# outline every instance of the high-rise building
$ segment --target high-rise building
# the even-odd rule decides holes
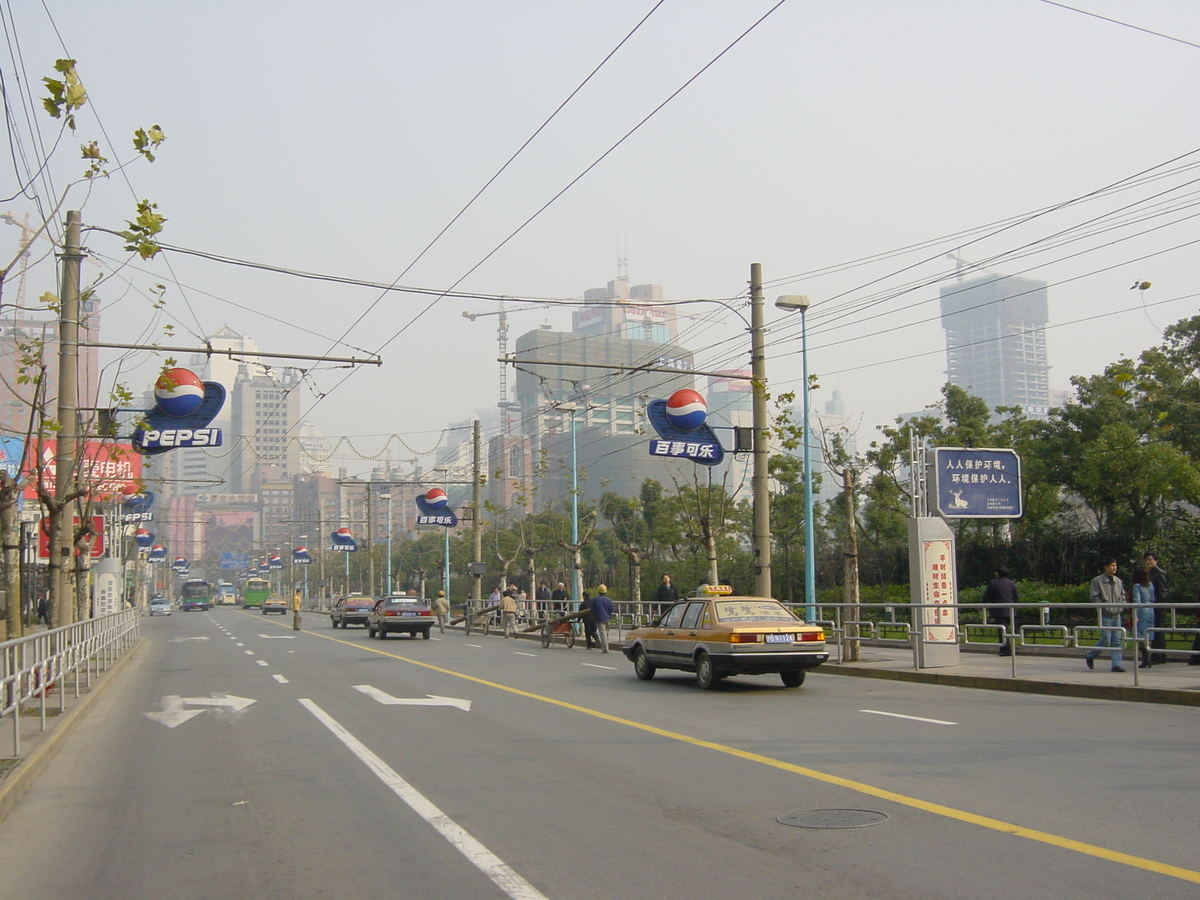
[[[236,493],[253,493],[256,468],[261,465],[278,465],[284,481],[300,473],[301,446],[291,434],[292,427],[297,423],[299,406],[296,390],[300,378],[291,370],[255,372],[251,366],[244,364],[239,370],[232,389],[231,422],[225,443],[231,447],[224,476],[228,486],[226,490]]]
[[[947,381],[986,401],[993,410],[999,406],[1019,406],[1032,418],[1046,417],[1050,407],[1045,330],[1048,320],[1048,303],[1045,281],[987,273],[974,278],[958,281],[941,289],[941,319],[947,346]]]
[[[517,366],[516,399],[520,417],[520,432],[530,438],[530,458],[546,469],[535,473],[538,495],[534,500],[537,506],[569,498],[573,431],[580,491],[587,500],[596,500],[605,490],[636,497],[645,479],[669,480],[672,475],[685,480],[696,466],[689,462],[652,458],[646,450],[650,438],[644,412],[647,401],[665,397],[682,388],[694,388],[693,353],[678,344],[675,309],[661,305],[662,289],[660,285],[630,285],[620,279],[603,288],[586,291],[582,308],[573,314],[572,332],[539,328],[517,338],[515,357],[538,361]],[[655,371],[631,371],[644,366]]]

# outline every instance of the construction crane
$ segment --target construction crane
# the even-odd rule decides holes
[[[474,312],[466,311],[462,312],[462,316],[474,322],[479,317],[498,316],[498,339],[499,357],[508,358],[508,312],[504,300],[500,298],[497,309],[483,312]],[[507,385],[508,379],[508,368],[507,364],[501,364],[500,375],[500,394],[498,406],[502,411],[509,408],[509,398]],[[522,310],[551,308],[560,305],[555,303],[543,303],[520,307]]]

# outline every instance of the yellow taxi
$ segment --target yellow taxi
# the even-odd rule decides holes
[[[277,595],[270,595],[263,601],[262,608],[262,613],[264,616],[275,611],[281,614],[286,614],[289,607],[288,601],[284,597]]]
[[[805,623],[775,599],[717,593],[722,587],[716,585],[707,592],[675,603],[650,625],[629,631],[621,648],[641,680],[649,680],[660,667],[694,673],[699,687],[712,690],[726,676],[778,673],[785,687],[800,687],[808,670],[828,660],[823,628]]]

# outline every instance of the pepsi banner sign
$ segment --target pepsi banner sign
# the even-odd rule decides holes
[[[434,525],[446,527],[455,527],[458,523],[458,519],[454,512],[448,508],[448,496],[442,488],[433,488],[424,495],[416,497],[416,504],[421,513],[416,518],[416,525]]]
[[[196,374],[185,368],[173,368],[161,374],[155,384],[156,406],[144,414],[145,426],[135,430],[132,441],[134,449],[145,455],[153,455],[180,448],[199,447],[217,447],[222,445],[221,429],[208,427],[225,404],[226,390],[220,383],[202,381]]]
[[[350,552],[355,552],[358,548],[356,541],[352,537],[351,528],[343,526],[330,535],[331,543],[331,549],[335,551]]]
[[[711,427],[706,424],[707,404],[703,397],[695,390],[684,389],[674,392],[668,400],[654,400],[647,405],[647,417],[661,438],[650,441],[650,452],[652,456],[684,458],[703,465],[716,465],[723,461],[724,450]]]
[[[308,547],[300,546],[294,549],[292,555],[292,560],[293,564],[310,564],[314,561]]]

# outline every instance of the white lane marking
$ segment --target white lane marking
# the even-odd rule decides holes
[[[467,643],[466,646],[479,649],[482,649],[482,645],[471,644]]]
[[[206,641],[211,638],[204,636],[196,636],[194,637],[190,637],[174,638],[168,639],[168,642],[177,643],[191,641]]]
[[[161,712],[146,712],[144,715],[170,728],[174,728],[196,716],[204,713],[204,709],[193,710],[185,709],[186,705],[206,707],[214,707],[221,711],[227,710],[235,715],[256,701],[255,700],[222,694],[216,694],[207,698],[186,698],[175,695],[165,695],[161,702]]]
[[[538,654],[519,651],[514,651],[514,655],[520,655],[528,657],[536,657]]]
[[[612,671],[616,671],[618,667],[597,664],[585,663],[580,664],[585,667],[590,667],[608,670]]]
[[[273,677],[277,682],[281,684],[285,684],[290,683],[288,679],[282,675],[278,674],[274,674]]]
[[[253,650],[248,650],[248,649],[243,652],[247,655],[253,656],[256,655]]]
[[[859,712],[865,713],[897,718],[934,724],[951,726],[955,726],[961,723],[900,714],[867,709],[863,709]]]
[[[443,697],[436,695],[428,695],[424,698],[398,698],[370,685],[355,685],[354,688],[384,705],[444,706],[453,706],[465,711],[470,711],[471,701],[460,699]]]
[[[277,635],[261,634],[261,633],[257,636],[264,639],[293,639],[297,636],[293,635]]]
[[[549,900],[542,893],[519,875],[406,781],[316,704],[308,699],[299,699],[300,703],[307,709],[390,789],[415,812],[437,831],[508,896],[514,900]]]
[[[239,642],[235,645],[240,647],[244,646],[244,643]]]
[[[257,664],[264,667],[269,666],[268,662],[264,660],[256,660]]]

